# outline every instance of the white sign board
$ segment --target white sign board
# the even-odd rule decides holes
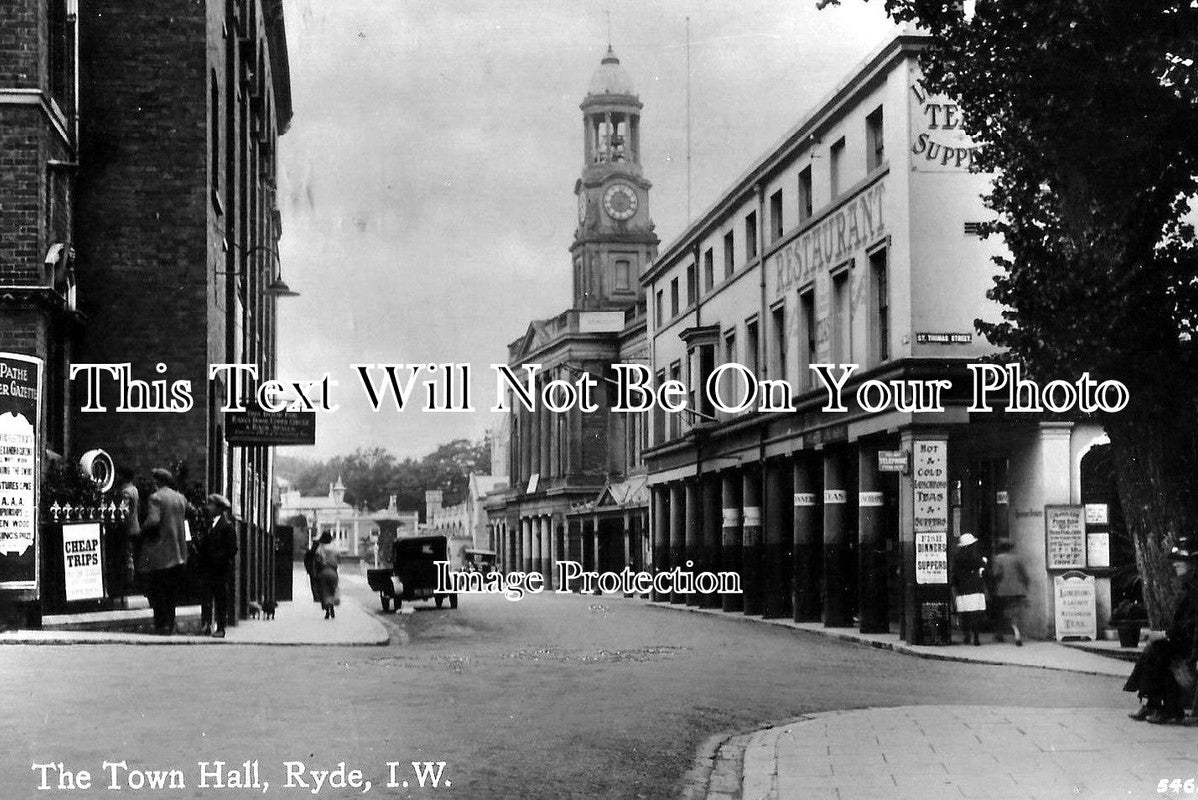
[[[913,447],[913,462],[912,466],[916,576],[916,584],[944,584],[948,583],[947,564],[948,499],[947,441],[915,441]]]
[[[915,571],[917,584],[948,584],[947,559],[947,534],[940,532],[917,532],[915,536]]]
[[[1086,564],[1086,533],[1082,506],[1072,505],[1045,506],[1046,544],[1046,560],[1048,570],[1085,568]]]
[[[1087,538],[1087,566],[1093,568],[1103,568],[1110,567],[1110,533],[1102,532],[1100,533],[1088,533]]]
[[[1108,504],[1104,503],[1089,503],[1085,505],[1085,521],[1087,525],[1104,525],[1108,524]]]
[[[1053,580],[1056,639],[1060,641],[1066,638],[1079,638],[1097,640],[1097,627],[1095,577],[1074,571],[1055,576]]]
[[[63,549],[66,601],[99,599],[104,597],[102,559],[101,529],[99,522],[63,524]]]

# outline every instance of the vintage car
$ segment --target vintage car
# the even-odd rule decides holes
[[[442,607],[444,600],[448,597],[451,609],[456,609],[458,604],[457,593],[437,593],[437,561],[448,562],[448,538],[438,535],[395,539],[392,551],[392,563],[390,567],[367,570],[368,585],[379,594],[383,611],[400,610],[404,601],[433,600],[438,608]]]

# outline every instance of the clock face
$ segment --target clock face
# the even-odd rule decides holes
[[[612,218],[619,221],[629,220],[636,212],[638,203],[636,192],[631,186],[623,183],[615,183],[606,189],[603,196],[603,207],[607,214]]]
[[[578,218],[580,224],[585,223],[588,209],[588,201],[585,192],[579,190],[578,197]]]

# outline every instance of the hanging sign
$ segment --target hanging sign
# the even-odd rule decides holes
[[[42,360],[22,355],[0,353],[0,589],[36,590],[38,585],[37,542],[37,481],[41,471],[39,439]]]
[[[1054,577],[1053,583],[1054,595],[1056,639],[1060,641],[1067,638],[1096,640],[1097,633],[1095,577],[1074,570]]]
[[[102,561],[102,548],[100,524],[95,522],[64,524],[62,533],[66,601],[100,599],[104,597]]]
[[[1086,567],[1086,533],[1082,506],[1078,505],[1045,506],[1046,548],[1046,561],[1048,570],[1077,569]]]

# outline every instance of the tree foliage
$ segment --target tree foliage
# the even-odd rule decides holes
[[[457,439],[440,446],[432,453],[418,460],[410,458],[400,459],[383,448],[360,448],[349,454],[321,461],[308,461],[280,456],[276,461],[276,471],[304,495],[325,495],[329,490],[329,486],[340,478],[346,488],[345,500],[355,506],[364,505],[373,511],[387,506],[391,494],[397,495],[397,506],[402,509],[424,509],[424,491],[442,489],[444,505],[453,505],[465,498],[471,472],[487,474],[490,469],[490,448],[488,443]]]
[[[1198,8],[1189,0],[985,0],[964,4],[950,0],[884,0],[887,13],[900,22],[913,22],[933,35],[933,43],[920,60],[927,88],[958,100],[967,133],[984,145],[976,168],[995,174],[987,204],[996,220],[986,228],[1002,237],[1007,250],[990,296],[1004,307],[1000,320],[977,320],[977,329],[1044,380],[1090,371],[1095,378],[1120,380],[1132,391],[1129,408],[1102,420],[1111,438],[1120,495],[1134,537],[1151,619],[1159,625],[1172,598],[1166,549],[1178,533],[1193,532],[1198,521],[1198,427],[1195,335],[1198,322],[1198,247],[1189,217],[1198,173]]]

